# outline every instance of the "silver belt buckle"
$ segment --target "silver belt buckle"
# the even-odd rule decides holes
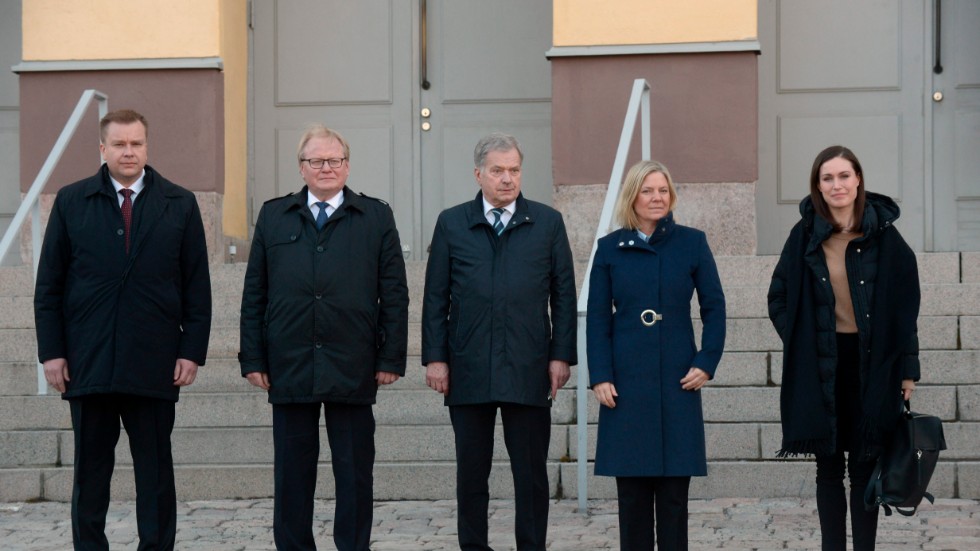
[[[640,318],[643,325],[649,327],[655,325],[657,321],[662,320],[662,315],[658,314],[652,309],[646,309],[641,313]]]

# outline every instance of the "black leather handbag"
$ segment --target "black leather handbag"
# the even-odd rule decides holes
[[[866,509],[870,511],[880,506],[884,509],[886,516],[891,516],[891,508],[904,516],[912,516],[924,497],[932,504],[935,498],[926,490],[939,458],[939,451],[947,449],[941,420],[935,416],[911,412],[910,401],[904,401],[905,407],[891,443],[878,460],[865,492],[864,499]]]

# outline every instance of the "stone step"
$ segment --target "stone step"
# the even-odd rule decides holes
[[[920,316],[966,316],[980,314],[980,284],[925,284],[921,286],[922,298]],[[753,318],[768,319],[767,286],[756,285],[752,286],[730,286],[725,288],[727,314],[730,319]],[[4,313],[0,320],[0,329],[24,329],[34,327],[33,298],[29,296],[0,296],[0,312]],[[238,329],[240,320],[241,293],[233,295],[214,295],[212,326],[216,329]],[[409,322],[416,323],[421,322],[422,289],[412,296],[409,311]],[[696,295],[692,301],[692,317],[699,318],[699,307]]]
[[[273,440],[271,427],[249,427],[245,428],[176,428],[172,438],[175,464],[264,464],[273,462]],[[418,426],[378,425],[375,437],[378,462],[437,462],[454,461],[455,456],[453,431],[449,425]],[[729,460],[753,461],[774,459],[781,446],[781,427],[779,423],[710,423],[705,424],[707,457],[710,461]],[[73,464],[74,445],[72,432],[68,430],[0,431],[0,469],[35,467],[69,466]],[[980,422],[946,423],[945,434],[949,448],[942,454],[944,460],[980,460]],[[552,425],[548,458],[554,461],[576,461],[580,458],[576,425]],[[116,462],[119,466],[132,464],[126,432],[121,430],[120,441],[116,448]],[[499,421],[495,432],[494,459],[504,461],[508,456]],[[591,423],[587,428],[587,461],[594,461],[597,439],[597,426]],[[331,455],[325,431],[321,431],[320,462],[329,462]],[[806,457],[786,461],[809,461]]]
[[[174,464],[271,464],[274,459],[273,435],[271,426],[239,428],[176,428],[172,435]],[[376,456],[378,462],[434,462],[455,460],[454,434],[449,423],[441,425],[421,426],[378,425],[375,434]],[[18,468],[32,466],[71,466],[74,462],[74,446],[73,433],[69,430],[51,431],[0,431],[0,468]],[[555,425],[552,430],[548,458],[557,462],[568,456],[568,425]],[[132,465],[128,437],[123,429],[116,447],[116,465]],[[494,460],[506,460],[508,456],[503,437],[502,426],[497,423],[494,447]],[[321,431],[320,461],[329,463],[331,455],[325,429]]]
[[[777,498],[811,498],[815,493],[815,467],[812,461],[766,461],[709,461],[708,476],[692,478],[690,497],[698,499],[728,496]],[[273,469],[271,464],[249,465],[180,465],[174,468],[178,499],[188,501],[223,499],[270,498],[273,491]],[[455,499],[456,462],[422,462],[414,464],[377,462],[374,467],[374,499],[379,500],[432,500]],[[66,502],[71,500],[72,472],[70,467],[0,469],[0,501],[11,502],[41,499]],[[930,492],[942,499],[956,496],[956,487],[976,489],[980,480],[980,461],[940,461],[930,483]],[[548,461],[549,495],[553,498],[576,499],[578,494],[577,463]],[[509,463],[495,460],[491,470],[489,489],[492,499],[513,499],[513,486]],[[111,500],[134,500],[135,496],[132,468],[126,464],[115,468],[111,488]],[[615,481],[612,477],[594,476],[591,462],[587,467],[588,496],[594,499],[616,499]],[[332,499],[336,493],[330,464],[320,463],[315,493],[318,499]]]
[[[187,393],[182,396],[177,408],[176,426],[182,428],[231,428],[271,426],[271,408],[264,393],[257,389],[253,392],[225,393]],[[728,423],[779,423],[779,387],[718,387],[708,386],[702,392],[704,417],[707,422]],[[448,413],[441,396],[429,390],[384,390],[379,393],[374,412],[378,425],[448,425]],[[0,431],[71,428],[68,404],[57,395],[43,396],[7,396],[0,403]],[[920,384],[916,392],[914,402],[915,410],[928,412],[946,421],[980,422],[980,385],[932,385]],[[561,389],[558,394],[551,411],[552,422],[557,425],[572,424],[576,418],[576,389]],[[598,421],[598,406],[594,398],[587,392],[587,421],[592,424]]]
[[[980,283],[980,253],[919,253],[917,257],[921,283],[955,283],[959,282]],[[779,257],[772,255],[762,256],[716,256],[716,262],[724,286],[767,286]],[[216,295],[240,295],[246,268],[245,258],[240,263],[210,265],[212,292]],[[0,296],[32,296],[34,287],[32,270],[30,266],[0,267]],[[421,296],[424,278],[425,261],[408,261],[406,266],[411,296]],[[586,274],[586,260],[580,258],[576,263],[578,281],[582,280]]]
[[[273,468],[272,464],[255,465],[175,465],[175,474],[178,500],[194,500],[265,498],[273,497]],[[383,463],[378,461],[374,467],[374,500],[432,500],[455,499],[456,462]],[[39,499],[58,501],[71,501],[72,471],[69,467],[47,468],[0,469],[0,501],[11,502]],[[513,485],[509,462],[493,462],[489,483],[492,498],[513,498]],[[119,465],[114,471],[111,489],[111,500],[134,500],[135,496],[132,467]],[[318,469],[316,497],[320,499],[332,499],[336,493],[330,464],[321,464]],[[550,461],[547,465],[550,496],[558,498],[559,462]]]
[[[264,391],[256,389],[250,392],[228,393],[187,393],[182,395],[177,407],[175,426],[183,428],[271,427],[271,409]],[[440,394],[427,390],[383,390],[379,392],[374,412],[378,425],[443,425],[449,423],[448,411]],[[57,395],[42,396],[8,396],[0,400],[0,431],[47,429],[70,429],[69,403]],[[569,424],[575,417],[575,390],[561,389],[550,412],[554,424]]]
[[[717,461],[708,463],[708,475],[704,477],[692,477],[689,496],[694,499],[724,496],[736,496],[750,498],[771,498],[784,497],[811,498],[815,495],[815,465],[812,461],[789,461],[768,460],[747,462],[737,461]],[[980,463],[970,462],[939,462],[929,485],[929,491],[937,498],[946,498],[964,494],[957,494],[957,487],[975,487],[980,478]],[[592,499],[613,499],[617,497],[615,479],[611,477],[593,475],[592,464],[588,465],[587,473],[588,497]],[[560,463],[562,492],[564,499],[578,498],[577,463]]]

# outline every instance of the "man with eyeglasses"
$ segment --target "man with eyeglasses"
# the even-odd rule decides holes
[[[441,212],[434,230],[426,274],[422,318],[422,362],[426,367],[426,385],[444,395],[455,436],[457,467],[458,537],[462,551],[488,551],[488,479],[491,472],[497,409],[501,414],[505,444],[510,457],[515,493],[515,534],[518,551],[545,551],[550,488],[546,465],[550,439],[550,407],[559,390],[569,379],[569,366],[576,363],[576,295],[572,255],[561,214],[549,206],[525,199],[521,191],[522,151],[515,137],[494,132],[480,140],[474,151],[474,176],[480,190],[474,199]]]
[[[394,383],[406,370],[408,292],[404,261],[392,211],[385,202],[355,193],[346,184],[350,171],[350,146],[340,134],[324,126],[315,124],[301,138],[298,150],[298,169],[306,185],[301,191],[264,203],[257,220],[245,278],[241,312],[240,364],[243,376],[253,385],[266,390],[273,409],[274,468],[274,537],[277,550],[316,550],[312,527],[319,444],[318,420],[323,409],[336,488],[334,541],[339,551],[368,551],[373,517],[374,405],[379,385]]]

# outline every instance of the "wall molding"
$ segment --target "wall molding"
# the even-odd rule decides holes
[[[550,49],[545,54],[547,58],[568,57],[613,56],[662,54],[734,52],[760,52],[760,45],[758,40],[747,40],[743,41],[703,42],[656,44],[615,45],[579,46],[557,46]]]
[[[205,58],[169,58],[147,59],[97,60],[65,60],[43,61],[23,61],[10,69],[15,73],[50,72],[102,71],[121,70],[152,70],[175,69],[223,69],[223,60],[219,57],[207,57]]]

